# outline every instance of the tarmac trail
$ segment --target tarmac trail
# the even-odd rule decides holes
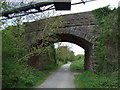
[[[44,83],[39,86],[38,88],[75,88],[74,83],[74,75],[70,70],[69,68],[71,63],[69,61],[69,63],[62,66],[62,67],[55,71],[53,71],[51,75],[46,79]]]

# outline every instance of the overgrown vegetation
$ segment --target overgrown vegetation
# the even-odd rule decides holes
[[[2,50],[3,55],[2,59],[3,67],[2,69],[3,73],[2,71],[3,88],[18,88],[33,87],[38,81],[42,83],[45,78],[47,77],[48,73],[49,72],[40,71],[31,67],[27,65],[28,60],[29,56],[25,57],[24,56],[28,53],[28,49],[27,45],[28,46],[25,40],[23,35],[22,35],[24,31],[24,29],[18,30],[21,28],[17,27],[11,27],[13,26],[9,27],[4,30],[2,30],[3,46],[3,52]],[[21,57],[24,57],[22,60],[19,58],[23,58]]]
[[[2,72],[3,70],[2,75],[3,76],[2,79],[3,82],[2,87],[5,88],[27,88],[34,87],[39,81],[39,84],[41,84],[49,74],[49,71],[53,70],[58,68],[60,64],[56,64],[55,52],[53,44],[52,46],[51,46],[40,48],[37,49],[37,47],[32,51],[30,52],[29,46],[25,38],[24,31],[25,33],[25,30],[23,26],[17,27],[19,26],[9,26],[9,27],[3,30],[2,29],[3,46],[2,44],[3,48],[2,51],[3,55],[2,60],[3,65]],[[29,66],[28,63],[28,62],[30,55],[34,55],[35,52],[35,55],[37,51],[38,54],[37,55],[43,56],[41,58],[40,56],[40,61],[37,62],[42,63],[38,65],[42,68],[37,68],[41,70],[38,70]]]
[[[76,60],[76,58],[73,51],[71,51],[69,47],[65,46],[61,46],[57,48],[56,51],[56,55],[57,61],[58,63],[62,62],[63,63],[67,63],[68,61],[72,61]]]
[[[83,72],[84,68],[84,55],[78,55],[77,57],[76,55],[76,60],[75,60],[71,63],[70,68],[72,70],[82,70]]]
[[[42,20],[42,28],[38,27],[41,32],[41,34],[37,37],[35,32],[30,32],[32,33],[28,34],[33,36],[33,39],[32,44],[38,44],[38,39],[40,40],[41,38],[42,42],[42,43],[38,45],[30,47],[30,46],[27,40],[26,35],[25,33],[30,31],[32,29],[26,29],[26,24],[22,24],[21,26],[22,17],[17,17],[19,18],[16,18],[11,22],[15,24],[15,26],[10,26],[1,31],[2,33],[3,47],[2,51],[3,55],[2,60],[2,88],[30,88],[35,87],[37,83],[40,84],[44,81],[49,74],[49,71],[56,69],[59,67],[59,64],[56,64],[55,51],[54,47],[51,44],[51,42],[55,42],[56,40],[54,36],[53,35],[53,31],[55,31],[62,23],[60,18],[57,22],[57,20],[56,19],[54,23],[49,23],[54,19],[50,18],[48,21],[48,19]],[[31,56],[39,57],[38,64],[41,63],[39,68],[36,69],[28,65],[28,62]],[[4,9],[9,8],[9,5],[5,4],[5,7],[3,4]],[[49,35],[44,34],[48,31],[46,30],[50,31]],[[58,22],[61,22],[61,24],[59,23],[58,25]],[[60,17],[56,18],[58,19]],[[51,36],[53,37],[50,37]]]
[[[78,88],[118,88],[118,80],[117,82],[118,77],[116,73],[113,73],[111,77],[109,74],[105,76],[105,75],[100,74],[100,75],[95,74],[91,72],[84,72],[78,75],[75,75],[75,81],[74,81],[77,89]]]
[[[100,8],[93,11],[94,16],[95,15],[97,23],[97,26],[95,26],[94,31],[98,36],[98,39],[96,45],[96,64],[96,69],[94,73],[90,72],[85,72],[75,76],[75,84],[77,88],[118,88],[120,87],[118,81],[118,70],[119,72],[118,63],[118,44],[119,40],[118,37],[120,36],[120,32],[118,30],[118,24],[119,26],[118,19],[118,13],[120,13],[117,8],[112,10],[108,7],[110,6],[105,6],[107,7]]]
[[[28,58],[27,57],[25,58],[21,61],[19,61],[20,58],[27,54],[28,50],[27,49],[27,44],[23,38],[24,38],[23,36],[19,36],[21,32],[22,35],[22,30],[19,31],[17,28],[13,27],[8,27],[7,29],[2,31],[3,45],[3,52],[2,50],[3,55],[2,60],[3,66],[2,70],[2,74],[3,88],[11,88],[30,87],[31,85],[31,87],[39,80],[37,79],[42,80],[46,77],[47,74],[38,70],[36,70],[28,66],[26,62],[27,62]]]
[[[118,71],[118,35],[119,37],[118,24],[119,24],[118,21],[118,9],[115,9],[111,10],[108,6],[106,7],[100,8],[96,10],[93,11],[93,13],[95,16],[98,23],[98,26],[95,27],[95,30],[98,34],[99,35],[98,40],[96,45],[97,47],[96,46],[97,64],[96,71],[101,73],[105,73]]]

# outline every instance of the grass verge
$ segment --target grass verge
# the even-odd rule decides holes
[[[84,61],[76,60],[77,61],[73,61],[70,66],[70,69],[73,70],[84,70],[84,66],[82,65],[84,65]]]
[[[3,76],[3,88],[36,88],[43,83],[46,78],[50,75],[49,72],[53,70],[55,70],[60,67],[59,65],[57,66],[52,65],[48,67],[52,67],[48,69],[50,70],[46,69],[48,70],[38,70],[32,67],[28,66],[26,67],[22,65],[18,64],[17,65],[15,63],[14,66],[16,65],[16,68],[14,71],[14,67],[10,67],[12,68],[8,70],[11,70],[11,71],[8,72],[1,76]],[[10,74],[10,73],[12,71],[15,73],[17,74]],[[13,75],[12,76],[12,77],[9,76]],[[11,78],[8,78],[9,77]]]
[[[116,73],[115,74],[103,75],[102,74],[100,75],[95,74],[91,72],[84,72],[78,75],[75,75],[75,80],[74,80],[76,88],[118,88],[118,77]]]
[[[51,65],[47,67],[43,70],[41,71],[45,74],[41,75],[42,78],[38,78],[39,81],[35,82],[37,83],[31,88],[35,88],[41,85],[46,79],[50,74],[49,72],[57,69],[61,67],[63,64],[58,64],[60,65]]]

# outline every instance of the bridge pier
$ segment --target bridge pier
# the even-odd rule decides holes
[[[90,71],[94,71],[95,65],[95,52],[94,45],[92,45],[92,47],[88,49],[85,50],[85,55],[84,66],[84,70]]]
[[[91,55],[90,56],[91,60],[91,64],[90,64],[92,68],[91,69],[93,72],[96,66],[96,53],[95,55],[96,52],[95,45],[96,44],[92,45]]]
[[[89,50],[85,50],[85,54],[84,65],[84,70],[89,70],[90,57],[89,56]]]

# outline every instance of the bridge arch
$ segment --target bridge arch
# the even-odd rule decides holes
[[[72,30],[71,32],[70,29],[68,34],[68,31],[62,30],[60,33],[60,31],[56,33],[55,33],[57,37],[60,41],[61,42],[68,42],[76,44],[81,47],[85,50],[85,55],[84,64],[84,68],[85,70],[89,70],[92,71],[94,69],[95,65],[95,55],[94,57],[95,53],[94,55],[94,50],[93,46],[94,48],[94,43],[92,43],[88,40],[90,40],[91,37],[92,39],[92,36],[87,35],[83,33],[80,31]],[[89,39],[88,39],[84,37],[89,37]]]
[[[85,54],[84,65],[84,69],[86,70],[93,71],[93,70],[95,66],[94,49],[93,46],[94,48],[94,44],[95,43],[89,42],[93,40],[91,38],[95,39],[92,37],[94,36],[91,36],[81,32],[81,31],[71,30],[67,31],[67,29],[65,30],[61,29],[63,30],[58,30],[54,32],[54,33],[56,37],[59,41],[60,42],[70,42],[76,44],[81,47],[85,50]],[[41,41],[37,41],[40,42],[37,44],[40,44]],[[51,42],[54,43],[58,43],[56,42]],[[32,59],[34,59],[33,57]],[[87,38],[88,37],[90,38]]]
[[[91,70],[90,66],[90,62],[91,58],[90,60],[91,54],[91,50],[92,44],[84,40],[84,39],[71,34],[57,34],[58,38],[59,38],[60,42],[68,42],[76,44],[81,47],[85,50],[85,54],[84,65],[84,69],[87,70]]]
[[[83,12],[85,13],[81,13],[66,15],[64,15],[63,18],[67,23],[62,27],[61,27],[57,30],[51,33],[54,33],[60,41],[61,42],[70,42],[76,44],[81,47],[85,50],[85,55],[84,66],[85,70],[88,70],[93,71],[95,67],[95,46],[96,38],[93,31],[92,31],[94,26],[96,23],[94,17],[91,13],[92,12]],[[37,26],[41,25],[40,24],[40,21],[34,21],[36,22],[32,22],[27,25],[27,29],[31,30],[30,31],[30,32],[34,32],[38,34],[35,35],[40,35],[41,31],[39,29],[41,28]],[[31,42],[32,40],[32,35],[31,37],[29,33],[28,32],[28,36],[27,36],[29,40],[27,41]],[[57,42],[52,42],[55,43]],[[49,33],[48,31],[47,33]],[[71,21],[72,20],[74,21]],[[33,25],[35,26],[32,26]]]

